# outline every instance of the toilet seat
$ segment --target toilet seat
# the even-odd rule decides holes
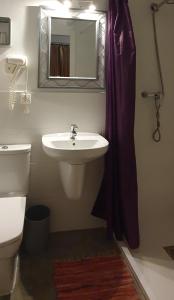
[[[26,201],[26,197],[2,197],[4,198],[0,198],[0,258],[11,255],[17,251],[21,241],[23,229],[25,212]]]

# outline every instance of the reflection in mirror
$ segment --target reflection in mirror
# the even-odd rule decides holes
[[[0,17],[0,45],[10,45],[10,19],[8,18]]]
[[[55,77],[55,76],[62,77],[69,77],[70,75],[70,37],[69,35],[65,35],[51,34],[51,43],[50,48],[51,46],[50,53],[50,76]]]
[[[96,21],[90,20],[86,20],[55,18],[51,18],[50,59],[50,71],[49,76],[54,77],[77,77],[96,78],[97,63],[97,59],[96,52],[97,54],[96,35]]]
[[[70,10],[67,12],[62,13],[58,11],[52,11],[41,8],[40,21],[40,35],[39,70],[39,87],[50,88],[69,88],[92,89],[100,90],[105,88],[105,46],[106,24],[106,14],[103,12],[98,12],[88,13],[83,10]]]

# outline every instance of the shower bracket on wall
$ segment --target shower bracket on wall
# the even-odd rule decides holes
[[[163,96],[164,95],[160,92],[149,92],[143,91],[141,94],[142,97],[145,98],[151,98],[155,99],[156,98],[161,99]]]
[[[151,6],[151,10],[155,12],[158,12],[159,10],[159,5],[156,3],[152,3]]]

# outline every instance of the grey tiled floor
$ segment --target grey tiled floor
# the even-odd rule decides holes
[[[104,255],[117,253],[119,252],[114,241],[110,241],[106,239],[106,234],[104,229],[94,229],[90,230],[86,230],[67,232],[55,233],[50,236],[49,247],[45,252],[38,256],[30,256],[26,254],[21,254],[20,265],[20,269],[19,276],[14,293],[11,297],[0,297],[0,300],[55,300],[56,298],[55,292],[53,284],[53,272],[54,270],[53,265],[55,260],[57,259],[61,260],[76,259],[98,255]]]

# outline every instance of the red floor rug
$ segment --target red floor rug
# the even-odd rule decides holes
[[[138,294],[136,289],[130,272],[128,268],[125,264],[123,260],[120,256],[109,256],[105,257],[99,257],[89,258],[79,261],[63,262],[59,262],[61,261],[55,263],[55,284],[57,295],[57,300],[140,300],[140,296]]]

